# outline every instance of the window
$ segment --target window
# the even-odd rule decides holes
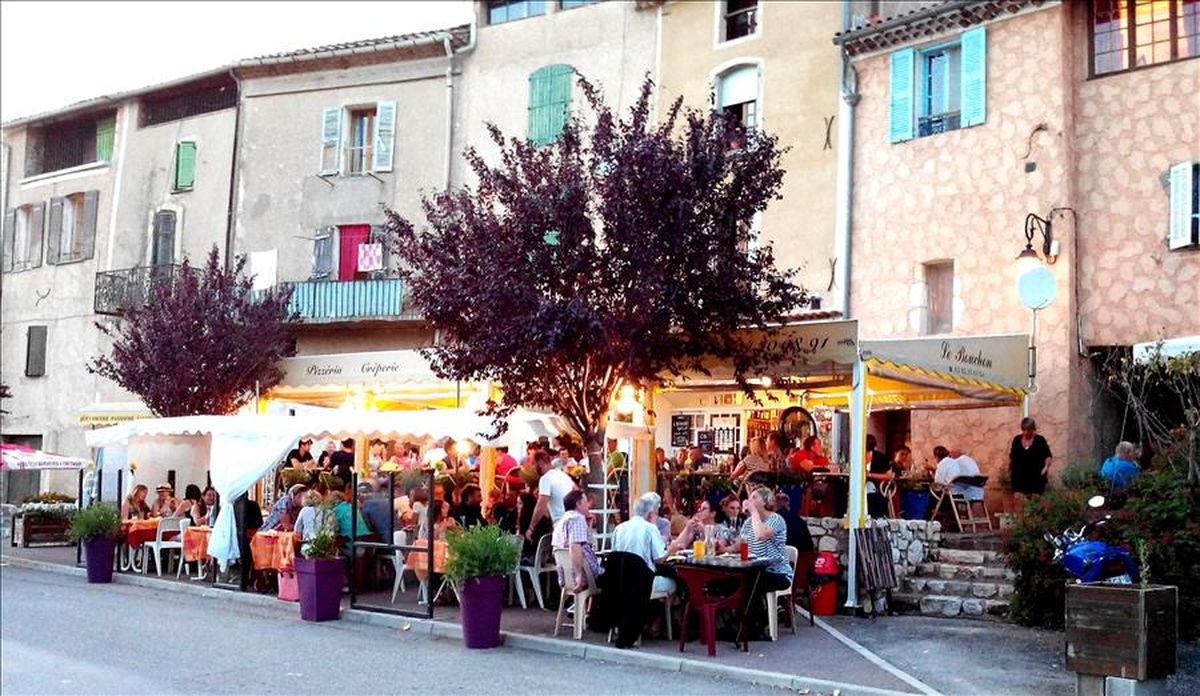
[[[759,124],[760,118],[758,106],[759,90],[759,68],[755,65],[744,65],[735,67],[718,76],[716,88],[716,104],[720,112],[731,116],[739,128],[730,142],[730,148],[739,149],[745,145],[744,132],[755,130]]]
[[[95,141],[96,161],[111,162],[115,137],[115,117],[109,117],[97,122]]]
[[[84,193],[76,193],[50,199],[48,239],[46,258],[47,264],[65,264],[93,258],[99,191],[89,191]]]
[[[395,134],[396,105],[393,100],[348,108],[338,107],[326,107],[323,111],[321,138],[321,175],[336,175],[344,172],[349,175],[361,175],[392,171]]]
[[[40,266],[42,261],[42,249],[46,204],[42,203],[22,206],[7,212],[4,219],[2,260],[4,273],[28,270]]]
[[[528,139],[535,147],[551,144],[557,140],[568,120],[574,74],[574,69],[570,65],[557,64],[541,67],[529,76]]]
[[[174,263],[175,251],[176,226],[177,216],[175,212],[170,210],[161,210],[154,215],[151,250],[151,266],[169,266]]]
[[[1194,57],[1200,54],[1200,0],[1098,0],[1088,4],[1090,12],[1092,75],[1096,76]]]
[[[596,3],[598,0],[560,0],[559,7],[563,10],[567,10],[582,7]]]
[[[493,25],[545,14],[546,10],[546,0],[487,0],[488,24]]]
[[[980,27],[963,33],[956,41],[922,49],[905,49],[892,53],[890,57],[889,113],[889,141],[895,143],[977,125],[984,123],[986,112],[986,29]]]
[[[314,239],[311,280],[328,280],[332,278],[333,270],[333,246],[336,227],[325,227],[318,230]]]
[[[927,300],[925,330],[926,335],[949,333],[953,328],[954,266],[953,261],[940,261],[923,264]]]
[[[728,41],[752,35],[758,32],[758,0],[728,0],[723,3],[722,32],[722,41]]]
[[[146,127],[192,117],[233,107],[237,105],[238,92],[236,82],[225,73],[180,88],[154,93],[143,98],[139,105],[139,127]]]
[[[1170,168],[1169,177],[1170,205],[1170,215],[1168,245],[1170,249],[1178,249],[1200,245],[1200,162],[1182,162]]]
[[[177,192],[190,190],[194,187],[195,177],[196,155],[196,143],[191,141],[182,141],[176,144],[175,161],[175,168],[173,182],[173,190]]]
[[[25,377],[39,377],[45,375],[46,352],[47,342],[47,328],[44,324],[37,326],[29,326],[27,330],[27,345],[25,371]]]
[[[96,162],[108,162],[112,159],[115,137],[115,111],[104,114],[91,116],[29,129],[28,134],[24,176],[29,177]]]

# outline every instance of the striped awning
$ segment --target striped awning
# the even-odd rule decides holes
[[[9,470],[42,470],[47,469],[70,470],[77,470],[88,464],[89,460],[80,458],[48,453],[21,445],[9,443],[0,444],[0,469]]]

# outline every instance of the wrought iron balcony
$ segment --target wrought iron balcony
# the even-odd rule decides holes
[[[301,321],[305,323],[332,323],[352,321],[388,320],[412,321],[421,320],[421,315],[410,307],[405,308],[403,282],[399,279],[380,279],[376,280],[342,281],[309,281],[280,284],[293,289],[290,307],[299,314]]]
[[[180,271],[179,265],[156,265],[97,272],[95,280],[94,310],[97,314],[112,315],[121,315],[130,309],[142,307],[151,299],[154,286],[160,282],[174,282]]]
[[[960,115],[957,111],[933,116],[920,117],[918,125],[918,137],[923,137],[935,134],[947,132],[959,129],[960,125]]]

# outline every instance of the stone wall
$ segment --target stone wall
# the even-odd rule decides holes
[[[882,519],[870,521],[876,526],[888,528],[892,548],[892,559],[898,582],[902,583],[904,578],[915,574],[920,564],[930,561],[934,550],[939,547],[942,539],[941,523],[921,520]],[[848,531],[844,526],[844,518],[811,518],[805,518],[817,550],[833,552],[837,555],[840,569],[839,582],[839,605],[844,601],[846,594],[847,572],[849,566],[848,551]],[[869,599],[867,593],[859,591],[859,606],[867,606]],[[875,611],[882,612],[887,608],[884,598],[880,597],[876,603]]]

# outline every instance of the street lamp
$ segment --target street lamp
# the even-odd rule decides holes
[[[1034,250],[1033,241],[1036,233],[1040,233],[1042,238],[1041,251],[1047,264],[1054,264],[1057,258],[1058,245],[1053,239],[1051,223],[1049,219],[1041,217],[1034,213],[1029,213],[1026,218],[1024,232],[1026,243],[1025,248],[1015,257],[1019,276],[1022,276],[1040,265],[1041,261],[1038,252]]]

